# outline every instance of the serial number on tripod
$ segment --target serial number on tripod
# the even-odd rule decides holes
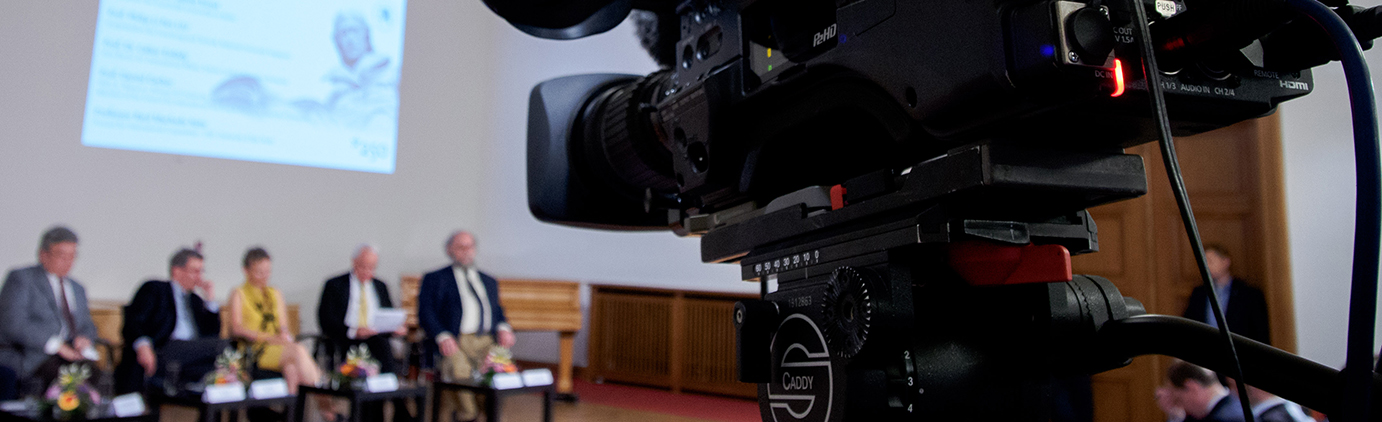
[[[794,297],[787,299],[787,305],[791,307],[801,308],[810,306],[812,302],[811,296],[802,296],[800,297]]]

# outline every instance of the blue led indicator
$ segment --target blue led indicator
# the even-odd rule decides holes
[[[1053,57],[1055,53],[1055,48],[1051,45],[1043,45],[1040,47],[1040,51],[1043,56],[1049,57]]]
[[[848,38],[847,37],[845,34],[840,34],[839,37],[839,43],[844,44],[842,43],[846,43]]]

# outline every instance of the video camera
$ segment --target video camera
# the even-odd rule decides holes
[[[1236,0],[990,0],[684,0],[484,0],[492,10],[526,33],[545,38],[572,39],[609,30],[638,8],[645,46],[665,68],[650,75],[578,75],[545,81],[532,90],[529,113],[528,178],[530,210],[542,221],[608,230],[669,230],[702,237],[702,261],[740,263],[744,280],[760,281],[762,300],[740,302],[735,309],[740,380],[757,383],[763,420],[825,421],[878,418],[1050,421],[1053,384],[1117,367],[1138,353],[1100,335],[1111,321],[1133,321],[1146,310],[1103,278],[1071,275],[1070,255],[1098,251],[1097,227],[1084,208],[1139,196],[1147,191],[1142,159],[1121,149],[1150,141],[1155,133],[1131,6],[1140,5],[1153,16],[1153,38],[1173,130],[1178,136],[1200,133],[1271,113],[1279,103],[1311,92],[1310,67],[1330,60],[1330,54],[1296,46],[1321,34],[1291,20],[1279,2]],[[1335,5],[1371,38],[1375,11]]]

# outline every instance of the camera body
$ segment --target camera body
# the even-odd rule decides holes
[[[585,34],[614,26],[619,11],[637,7],[657,14],[663,33],[652,49],[672,58],[671,67],[650,75],[579,75],[545,81],[530,94],[528,177],[530,211],[544,222],[611,230],[667,230],[701,237],[702,261],[739,263],[744,280],[760,282],[762,299],[737,303],[735,317],[740,381],[758,383],[763,420],[827,421],[887,419],[1052,420],[1057,386],[1127,363],[1103,351],[1094,338],[1103,325],[1145,312],[1104,278],[1071,275],[1070,255],[1098,251],[1097,227],[1084,208],[1140,196],[1147,191],[1142,159],[1121,149],[1150,141],[1155,130],[1131,8],[1135,3],[1162,24],[1193,7],[1180,0],[1114,2],[1055,0],[753,0],[619,1],[583,0],[571,7],[601,11],[557,34]],[[1310,70],[1268,69],[1256,43],[1177,50],[1159,63],[1173,131],[1179,136],[1199,133],[1271,113],[1280,102],[1310,93]],[[539,25],[546,17],[514,17],[487,3],[520,30],[561,39]]]
[[[1087,3],[1061,0],[973,2],[969,1],[925,2],[909,0],[696,0],[677,3],[662,19],[677,18],[674,67],[646,77],[564,78],[545,82],[534,89],[534,109],[530,110],[530,151],[543,151],[529,156],[531,208],[540,220],[609,229],[677,229],[680,234],[704,233],[706,228],[687,227],[686,218],[747,206],[752,209],[805,186],[829,186],[878,169],[901,169],[959,146],[994,141],[1054,150],[1077,151],[1110,150],[1151,141],[1152,125],[1130,11],[1124,2]],[[1252,64],[1262,60],[1246,50],[1221,51],[1205,59],[1167,60],[1164,83],[1175,133],[1186,136],[1271,113],[1279,102],[1307,94],[1312,83],[1309,71],[1273,71]],[[1169,16],[1187,7],[1174,0],[1143,3]],[[546,93],[556,85],[586,94],[583,98]]]

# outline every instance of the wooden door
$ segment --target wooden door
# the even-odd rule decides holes
[[[1232,272],[1264,291],[1268,302],[1274,346],[1294,352],[1295,341],[1282,170],[1279,119],[1274,116],[1242,123],[1210,133],[1178,139],[1176,143],[1183,174],[1204,241],[1224,245],[1232,256]],[[1075,272],[1105,276],[1114,282],[1124,295],[1140,299],[1151,313],[1181,315],[1191,290],[1201,283],[1177,208],[1168,184],[1158,147],[1152,143],[1127,150],[1144,157],[1148,174],[1149,193],[1142,198],[1090,209],[1099,229],[1101,252],[1074,257]],[[1157,422],[1166,420],[1152,399],[1169,357],[1142,357],[1129,366],[1094,377],[1095,421]]]

